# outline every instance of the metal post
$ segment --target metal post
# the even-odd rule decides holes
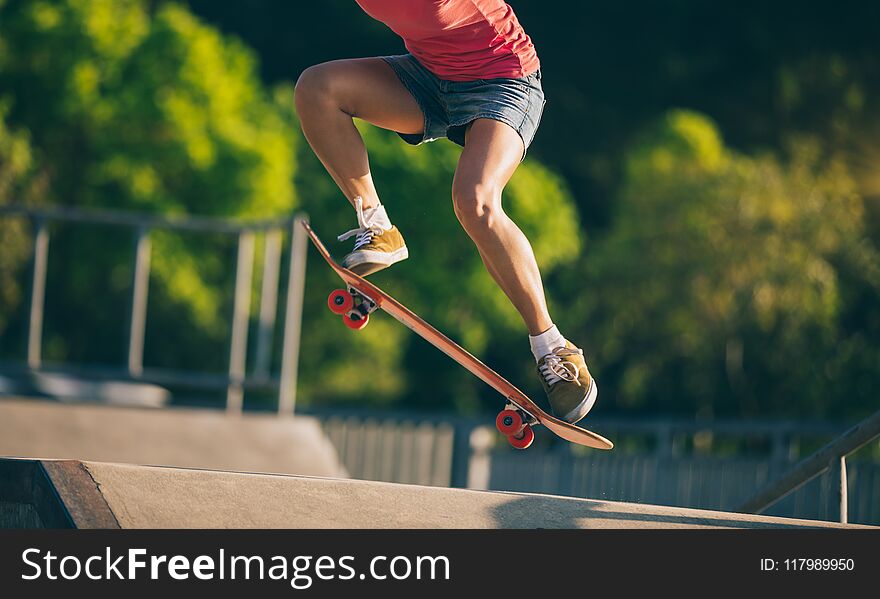
[[[471,478],[470,473],[470,468],[471,456],[473,451],[472,440],[472,433],[476,427],[472,424],[459,421],[454,424],[452,455],[452,468],[450,486],[457,488],[468,488],[469,482]]]
[[[280,271],[282,234],[280,228],[266,232],[265,241],[259,322],[254,371],[255,375],[259,378],[268,378],[270,370],[274,329],[277,311],[277,300]]]
[[[470,452],[470,457],[468,465],[467,488],[471,489],[484,490],[489,489],[491,476],[491,459],[490,450],[493,442],[494,434],[487,426],[479,426],[472,429],[469,436]]]
[[[306,220],[304,216],[297,216],[293,221],[290,257],[290,269],[288,282],[284,332],[278,408],[279,414],[293,414],[295,409],[299,349],[301,333],[301,324],[306,263],[307,235],[301,223]]]
[[[27,352],[28,368],[37,369],[41,366],[41,348],[45,295],[49,238],[48,224],[43,219],[36,221],[36,229],[34,241],[34,259],[32,277],[30,311]]]
[[[227,390],[227,412],[241,413],[243,404],[243,385],[245,374],[248,326],[254,252],[254,235],[252,231],[242,231],[239,235],[235,281],[235,289],[231,339],[230,346],[229,383]]]
[[[846,456],[841,456],[839,460],[839,508],[840,522],[845,524],[848,520],[848,488],[847,481],[846,460]]]
[[[151,249],[150,231],[145,228],[140,228],[137,233],[135,245],[135,258],[131,304],[131,312],[128,354],[128,368],[130,376],[134,378],[140,377],[143,373],[143,357],[149,277],[150,271]]]
[[[655,454],[661,458],[667,458],[671,456],[673,452],[673,438],[674,436],[672,426],[667,422],[665,421],[655,427],[655,433],[656,443]]]

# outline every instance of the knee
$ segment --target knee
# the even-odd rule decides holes
[[[454,185],[452,194],[455,214],[462,225],[468,233],[475,234],[492,230],[498,225],[501,216],[500,203],[500,190],[496,190],[493,186],[484,184],[468,184],[466,185]]]
[[[309,67],[301,73],[295,85],[294,99],[297,109],[300,114],[312,107],[322,105],[334,98],[332,69],[325,63]]]

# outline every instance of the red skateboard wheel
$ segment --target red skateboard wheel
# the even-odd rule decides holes
[[[337,289],[330,293],[327,301],[329,309],[335,314],[340,315],[345,314],[352,309],[354,303],[354,299],[348,291],[343,289]]]
[[[523,428],[524,424],[521,416],[517,411],[509,409],[505,409],[498,414],[496,418],[496,427],[502,434],[508,436],[518,434]]]
[[[533,443],[535,435],[530,425],[526,425],[523,429],[520,437],[514,436],[512,435],[507,437],[510,444],[517,449],[526,449]]]
[[[354,317],[346,313],[343,317],[343,321],[345,325],[349,328],[353,330],[359,330],[363,328],[368,324],[369,320],[369,316],[354,315]]]

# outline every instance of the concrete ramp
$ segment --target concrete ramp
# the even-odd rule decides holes
[[[52,401],[4,399],[0,401],[0,456],[89,460],[104,462],[118,462],[196,468],[338,477],[348,476],[335,450],[316,419],[307,416],[281,417],[274,414],[228,414],[219,410],[174,408],[158,409],[113,406],[98,404],[66,404]]]
[[[74,461],[0,459],[0,525],[20,527],[130,528],[632,528],[804,528],[845,526],[833,523],[541,495],[478,491],[338,479],[280,475],[269,475]]]

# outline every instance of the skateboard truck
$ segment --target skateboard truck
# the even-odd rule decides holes
[[[532,443],[535,436],[531,426],[538,424],[538,420],[528,412],[508,398],[505,408],[496,416],[496,427],[500,433],[506,436],[509,443],[514,447],[518,449],[523,449],[528,448]]]
[[[368,324],[370,314],[378,309],[379,304],[353,287],[348,285],[347,289],[335,289],[328,297],[328,306],[332,312],[343,317],[343,321],[346,326],[354,330],[360,330]]]

